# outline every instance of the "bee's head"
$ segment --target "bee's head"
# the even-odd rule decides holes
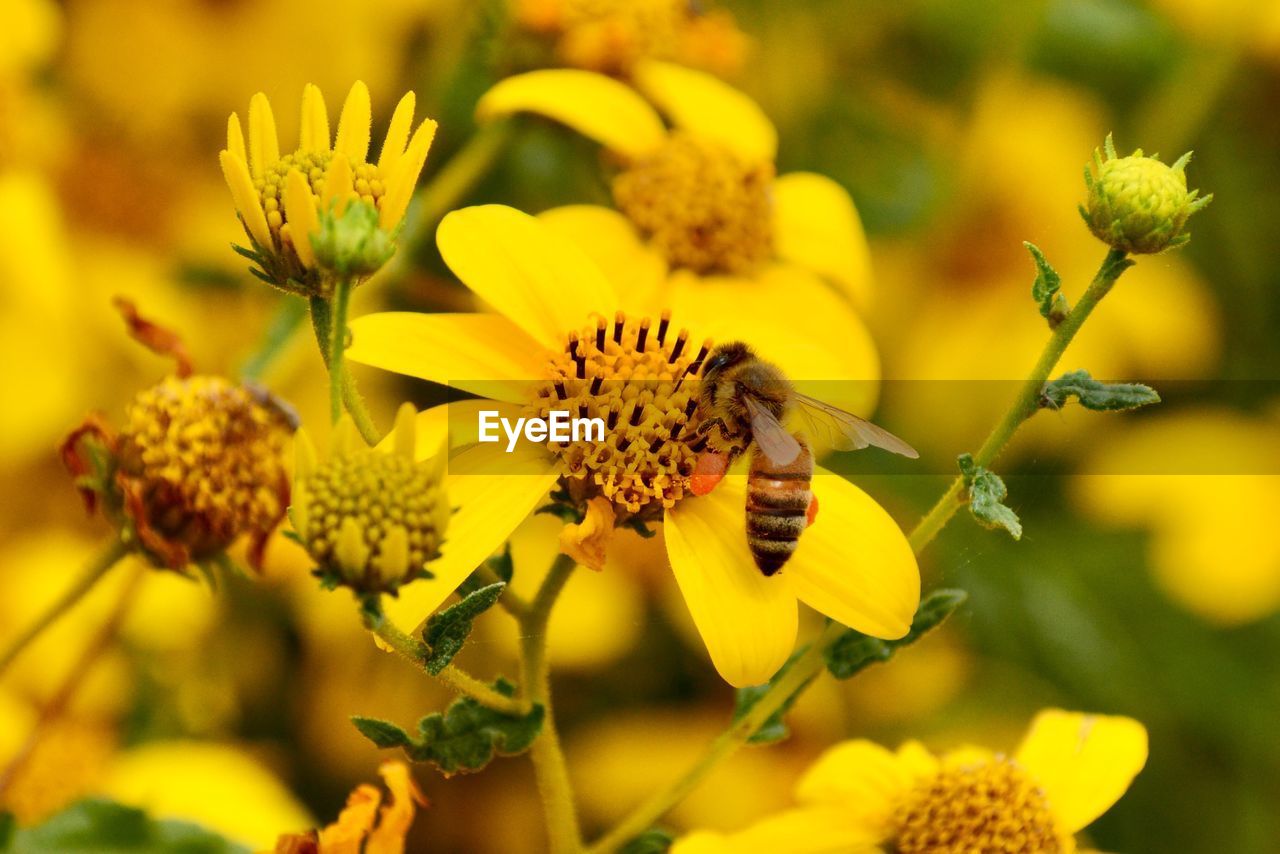
[[[716,347],[709,355],[703,367],[702,376],[705,379],[713,378],[720,373],[729,368],[753,358],[753,353],[747,345],[741,342],[731,342]]]

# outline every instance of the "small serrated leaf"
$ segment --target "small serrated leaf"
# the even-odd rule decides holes
[[[902,638],[887,641],[871,637],[851,629],[824,651],[828,670],[838,679],[848,679],[871,664],[888,660],[900,649],[914,643],[930,631],[937,627],[959,608],[968,597],[963,591],[951,589],[939,589],[930,593],[920,602],[909,632]]]
[[[1003,503],[1008,494],[1007,487],[999,476],[984,467],[977,466],[970,454],[962,454],[957,458],[969,495],[969,507],[971,514],[980,524],[989,529],[1004,529],[1016,540],[1020,539],[1023,531],[1021,523],[1016,513]]]
[[[1061,282],[1060,276],[1037,246],[1029,242],[1023,243],[1032,256],[1037,269],[1037,275],[1032,287],[1032,295],[1038,304],[1041,315],[1048,320],[1051,326],[1055,326],[1063,320],[1070,311],[1065,296],[1060,292]]]
[[[1139,383],[1106,383],[1092,378],[1088,371],[1078,369],[1046,384],[1042,392],[1040,404],[1042,408],[1059,409],[1073,397],[1085,408],[1094,411],[1127,411],[1161,402],[1158,392],[1150,387]]]
[[[459,602],[431,616],[423,631],[423,638],[430,651],[424,662],[426,668],[433,676],[443,670],[463,647],[472,630],[474,619],[496,604],[507,584],[498,582],[478,589],[468,594]]]
[[[486,707],[469,697],[457,699],[444,713],[434,713],[421,719],[418,726],[420,735],[405,751],[412,760],[433,763],[444,775],[479,770],[489,763],[495,755],[508,756],[521,753],[528,749],[541,731],[545,714],[543,705],[534,705],[530,712],[520,716],[504,714]]]
[[[386,749],[411,745],[413,740],[407,732],[397,725],[382,719],[359,716],[352,716],[350,720],[362,734],[380,749]]]
[[[741,688],[735,692],[735,703],[732,718],[735,722],[746,716],[761,698],[771,691],[773,687],[790,669],[798,658],[807,651],[808,645],[798,648],[766,684]],[[748,739],[748,743],[767,744],[783,740],[789,736],[789,730],[783,718],[804,688],[802,688],[784,702]]]

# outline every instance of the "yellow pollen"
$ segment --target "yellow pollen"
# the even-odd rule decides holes
[[[697,455],[697,378],[711,343],[693,344],[686,330],[671,329],[669,312],[654,323],[649,317],[635,321],[620,313],[610,323],[601,317],[595,325],[568,334],[564,351],[551,356],[547,380],[537,388],[537,398],[524,413],[546,419],[551,411],[567,411],[571,417],[604,419],[606,426],[603,442],[587,439],[546,445],[559,459],[566,476],[586,488],[584,499],[601,494],[627,513],[659,512],[681,500]]]
[[[722,146],[681,133],[675,133],[654,153],[636,162],[613,180],[613,194],[617,205],[666,257],[670,265],[700,273],[740,273],[749,271],[771,256],[773,249],[771,187],[775,172],[772,163],[747,164]]]
[[[428,561],[437,557],[450,511],[436,471],[427,462],[415,462],[403,456],[367,448],[347,454],[336,455],[316,469],[298,492],[306,497],[305,529],[300,531],[309,552],[321,566],[336,569],[347,583],[365,592],[393,592],[403,583],[418,577]],[[356,533],[356,543],[343,542],[343,529]]]
[[[300,151],[285,155],[265,170],[262,177],[253,182],[261,200],[268,224],[274,237],[279,241],[281,227],[288,221],[285,213],[284,192],[287,176],[290,170],[296,169],[305,177],[315,198],[319,200],[322,196],[329,165],[333,156],[333,151]],[[352,164],[352,190],[363,200],[372,204],[379,209],[385,192],[385,182],[377,165],[365,163]]]
[[[126,425],[121,434],[119,480],[145,511],[145,518],[133,520],[148,532],[185,549],[189,557],[196,560],[223,549],[241,534],[266,535],[281,518],[288,500],[288,479],[282,456],[292,431],[288,414],[256,392],[216,376],[193,376],[186,378],[171,377],[138,395],[128,408]]]
[[[1000,852],[1004,854],[1058,854],[1064,851],[1063,841],[1042,789],[1013,761],[1003,758],[944,770],[912,791],[896,809],[892,819],[894,833],[891,849],[898,854],[970,854],[974,852]]]

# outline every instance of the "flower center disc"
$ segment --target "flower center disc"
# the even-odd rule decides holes
[[[281,228],[287,221],[283,199],[286,179],[290,170],[296,169],[305,177],[315,198],[321,198],[330,163],[333,156],[333,151],[299,151],[285,155],[264,171],[262,177],[254,181],[255,188],[259,193],[270,229],[274,237],[279,241]],[[353,185],[352,190],[362,199],[380,209],[381,200],[386,191],[383,176],[376,165],[361,162],[352,164]]]
[[[748,271],[768,258],[773,250],[770,189],[775,172],[772,163],[746,164],[724,147],[677,132],[654,153],[637,161],[613,180],[613,195],[620,210],[662,251],[671,265],[701,273],[739,273]]]
[[[972,852],[1006,852],[1010,854],[1059,854],[1064,850],[1058,829],[1043,792],[1023,770],[1011,761],[1002,758],[963,767],[945,770],[912,792],[895,812],[892,821],[895,831],[892,850],[899,854],[968,854]]]
[[[669,312],[662,315],[655,328],[648,317],[635,322],[619,312],[611,327],[600,317],[597,324],[569,334],[564,351],[551,356],[547,381],[540,385],[526,414],[548,419],[550,411],[568,411],[571,418],[601,418],[605,423],[604,438],[547,443],[550,450],[558,456],[566,476],[592,488],[588,492],[605,496],[630,515],[671,507],[684,496],[686,483],[696,460],[697,378],[710,347],[710,341],[692,353],[687,330],[671,333]]]

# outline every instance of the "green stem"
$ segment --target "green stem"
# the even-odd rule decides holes
[[[402,631],[384,616],[380,619],[366,617],[366,627],[385,644],[403,658],[455,690],[460,694],[471,698],[485,706],[505,714],[522,715],[529,713],[529,704],[502,694],[480,680],[451,664],[435,675],[426,670],[426,645]]]
[[[1022,385],[1015,400],[975,454],[974,461],[977,466],[988,467],[1005,448],[1021,425],[1039,409],[1042,391],[1065,351],[1088,318],[1119,277],[1132,263],[1123,251],[1112,248],[1108,253],[1097,273],[1077,304],[1056,327],[1031,372]],[[965,501],[963,476],[957,476],[947,490],[910,533],[909,542],[918,553],[931,542]]]
[[[330,409],[331,423],[336,424],[341,417],[344,409],[343,400],[344,356],[345,351],[346,323],[352,282],[347,278],[342,278],[336,283],[334,295],[331,305],[332,311],[329,321],[328,364],[330,379]]]
[[[91,560],[75,583],[44,611],[38,619],[13,639],[0,655],[0,674],[4,673],[16,658],[42,633],[82,599],[131,549],[117,537],[113,537],[110,543]]]
[[[675,783],[645,801],[588,849],[589,854],[603,854],[617,850],[658,821],[668,811],[694,790],[719,763],[745,744],[754,732],[819,675],[825,666],[825,652],[847,629],[833,621],[784,675],[761,696],[747,714],[720,734],[701,757]],[[1079,302],[1058,325],[1008,411],[992,431],[975,456],[976,464],[985,466],[994,461],[1018,429],[1038,409],[1041,390],[1074,336],[1130,263],[1123,252],[1114,249],[1109,252],[1099,270]],[[963,503],[964,478],[958,477],[907,538],[918,556]]]
[[[447,213],[452,210],[489,169],[506,145],[512,134],[512,121],[499,120],[479,128],[471,137],[417,194],[417,204],[411,206],[403,227],[403,236],[401,248],[392,261],[393,269],[389,277],[393,280],[401,278],[421,247],[433,239],[435,228]]]
[[[531,611],[531,603],[513,591],[508,584],[498,601],[499,605],[511,615],[517,619],[526,619]],[[503,582],[495,571],[485,564],[481,564],[474,573],[486,586]]]
[[[342,400],[355,425],[367,444],[371,446],[377,445],[382,438],[368,411],[351,375],[344,367],[342,371]],[[310,300],[310,311],[313,329],[326,368],[330,370],[331,385],[333,380],[331,347],[332,337],[331,327],[332,313],[329,301],[313,296]]]
[[[543,729],[533,744],[531,754],[547,824],[551,854],[571,854],[583,849],[568,769],[555,724],[551,702],[546,630],[552,607],[575,568],[574,560],[563,554],[556,558],[530,606],[528,613],[521,617],[521,682],[523,695],[528,702],[542,705],[545,712]]]

